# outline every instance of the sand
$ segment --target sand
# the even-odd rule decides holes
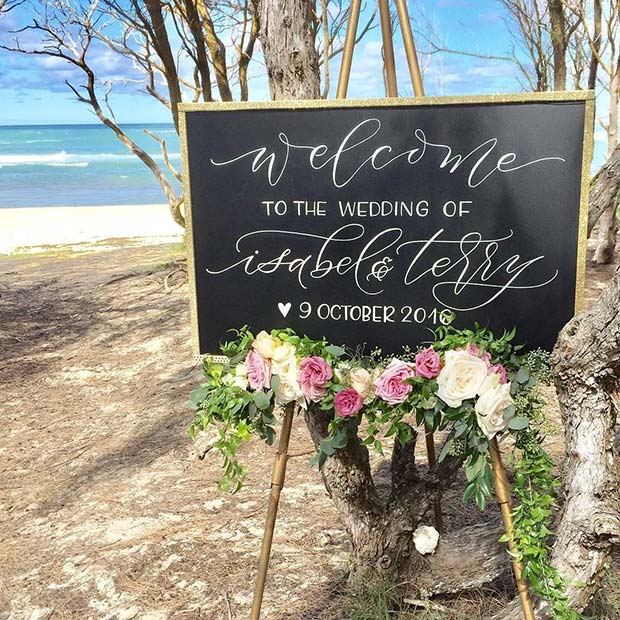
[[[69,207],[19,208],[0,208],[0,254],[9,254],[18,251],[40,251],[52,246],[69,246],[102,241],[108,239],[135,239],[146,244],[167,243],[182,240],[182,229],[174,222],[166,205],[136,205],[120,206]]]

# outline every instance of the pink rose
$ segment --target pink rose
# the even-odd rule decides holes
[[[499,363],[489,367],[489,374],[495,373],[499,375],[499,380],[500,384],[506,384],[508,381],[507,372],[505,368],[502,364]]]
[[[436,351],[431,347],[418,352],[415,357],[415,373],[417,376],[429,379],[435,378],[440,372],[440,358]]]
[[[337,416],[346,417],[354,415],[358,413],[362,407],[364,401],[362,395],[353,388],[348,388],[337,393],[334,397],[334,405]]]
[[[299,374],[299,381],[303,394],[309,401],[316,402],[320,401],[327,393],[326,385],[332,379],[333,375],[332,369],[325,359],[319,356],[305,357],[301,360]]]
[[[415,373],[409,364],[394,358],[375,382],[375,394],[392,405],[399,404],[405,401],[412,389],[412,384],[403,383],[404,380],[414,377]]]
[[[271,363],[261,355],[252,349],[247,355],[245,364],[246,364],[248,382],[251,388],[255,390],[266,389],[270,387],[271,377]]]
[[[469,343],[466,348],[466,352],[473,356],[478,357],[484,361],[489,368],[491,365],[491,357],[489,351],[482,352],[479,346],[474,344]]]

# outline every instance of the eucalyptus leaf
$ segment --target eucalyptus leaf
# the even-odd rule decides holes
[[[261,391],[257,391],[254,395],[254,401],[256,405],[259,410],[264,410],[268,408],[271,404],[271,400],[269,396],[265,392]]]
[[[330,345],[326,347],[325,346],[325,351],[329,354],[334,356],[335,357],[340,357],[344,355],[345,353],[345,349],[339,346],[334,345]]]
[[[513,417],[508,424],[508,428],[512,430],[522,430],[526,429],[529,425],[529,419],[525,417]]]

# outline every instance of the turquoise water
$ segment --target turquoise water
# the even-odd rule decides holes
[[[0,207],[77,206],[164,203],[166,198],[150,170],[118,140],[110,129],[100,124],[94,125],[0,126]],[[134,141],[152,155],[163,168],[163,161],[159,145],[142,130],[149,129],[166,140],[172,164],[176,167],[180,166],[179,140],[172,124],[146,126],[128,125],[122,127]]]

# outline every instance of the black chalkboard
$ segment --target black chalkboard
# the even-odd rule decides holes
[[[362,345],[392,353],[428,340],[432,329],[455,314],[454,325],[470,326],[476,321],[498,331],[516,326],[519,339],[532,347],[551,348],[560,329],[574,314],[583,280],[585,207],[581,202],[582,175],[588,144],[591,93],[552,93],[490,100],[404,100],[184,106],[183,117],[191,276],[196,299],[192,299],[197,352],[214,354],[231,329],[247,324],[254,330],[291,326],[299,333],[354,347]]]

